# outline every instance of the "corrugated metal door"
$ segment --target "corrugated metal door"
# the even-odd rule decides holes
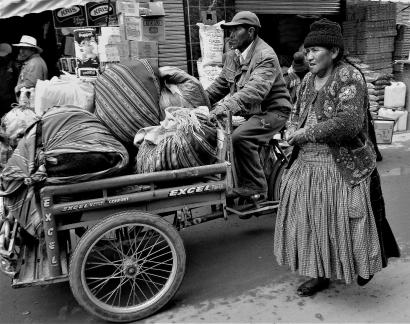
[[[183,0],[163,0],[164,9],[166,14],[165,19],[166,40],[159,43],[159,66],[175,66],[187,71],[187,65],[186,42],[184,22],[184,15]]]
[[[331,0],[327,1],[319,0],[288,0],[284,1],[272,0],[236,0],[235,4],[237,11],[245,10],[249,10],[259,14],[318,14],[331,15],[340,13],[341,7],[340,0]]]

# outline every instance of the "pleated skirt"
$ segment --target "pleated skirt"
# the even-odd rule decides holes
[[[308,276],[313,278],[322,277],[345,280],[346,283],[351,283],[357,275],[366,278],[382,269],[382,262],[377,230],[371,207],[369,186],[370,178],[353,187],[343,179],[327,146],[316,144],[310,144],[299,152],[299,156],[288,171],[283,177],[281,189],[281,198],[276,221],[274,240],[274,251],[277,261],[280,265],[288,265],[292,271],[298,271],[300,275]]]

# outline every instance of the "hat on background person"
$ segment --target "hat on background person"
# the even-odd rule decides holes
[[[221,25],[222,28],[229,28],[234,26],[243,25],[249,25],[260,28],[261,26],[260,22],[256,14],[252,12],[248,11],[240,11],[233,17],[231,22],[226,23],[222,24]]]
[[[308,71],[309,69],[308,65],[302,52],[295,52],[293,56],[293,58],[292,67],[294,72],[299,73]]]
[[[21,38],[19,43],[17,44],[12,44],[13,46],[18,47],[34,48],[39,52],[37,53],[42,53],[43,50],[38,46],[37,45],[37,40],[33,37],[27,35],[23,35]]]
[[[0,57],[4,57],[11,53],[12,51],[12,47],[7,43],[0,43]]]
[[[310,31],[306,37],[304,41],[304,47],[320,46],[330,48],[335,47],[339,47],[342,51],[344,48],[344,43],[340,25],[337,23],[324,18],[314,22],[310,26]]]

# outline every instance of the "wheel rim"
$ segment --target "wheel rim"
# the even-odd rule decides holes
[[[101,235],[87,251],[81,270],[81,279],[86,293],[93,303],[103,309],[115,313],[128,313],[140,311],[155,304],[164,296],[171,286],[176,276],[177,268],[177,252],[167,235],[157,228],[143,224],[135,225],[135,223],[116,227]]]

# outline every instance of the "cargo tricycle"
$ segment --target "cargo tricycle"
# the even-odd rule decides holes
[[[89,312],[102,319],[115,322],[125,322],[134,321],[152,315],[164,306],[176,293],[183,279],[186,265],[186,256],[183,242],[177,230],[220,218],[228,219],[233,216],[244,218],[274,213],[277,208],[280,180],[287,161],[287,154],[277,139],[272,139],[265,149],[264,159],[273,158],[274,162],[268,169],[269,192],[267,200],[231,198],[236,175],[232,161],[231,146],[228,133],[225,142],[225,160],[215,164],[170,171],[164,171],[142,174],[126,175],[75,184],[44,186],[36,190],[36,208],[41,213],[44,235],[38,240],[28,238],[14,221],[6,247],[0,251],[3,260],[15,260],[15,269],[7,274],[12,277],[12,287],[16,288],[69,281],[72,292],[79,304]]]

